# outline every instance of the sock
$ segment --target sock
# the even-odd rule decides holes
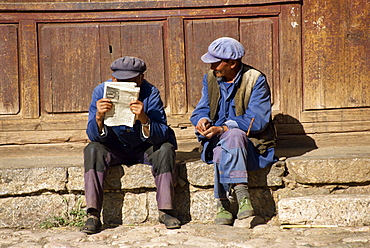
[[[247,184],[237,184],[239,185],[235,185],[234,188],[238,203],[240,203],[241,200],[245,197],[250,198],[250,195],[248,191],[248,187]]]

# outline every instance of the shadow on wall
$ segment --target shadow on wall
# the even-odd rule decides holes
[[[117,226],[123,224],[122,220],[123,216],[122,214],[124,198],[126,193],[121,191],[122,187],[121,179],[125,174],[124,169],[122,165],[117,165],[115,166],[110,166],[107,176],[104,181],[104,187],[106,192],[104,192],[103,209],[102,215],[104,224],[108,224],[110,226]]]
[[[279,114],[274,117],[273,121],[276,127],[277,131],[277,140],[276,155],[279,157],[293,157],[302,155],[310,151],[314,150],[318,148],[316,144],[315,140],[308,136],[305,132],[302,124],[295,118],[289,115]]]

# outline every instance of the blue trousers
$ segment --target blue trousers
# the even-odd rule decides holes
[[[216,146],[213,150],[214,176],[214,194],[215,198],[227,198],[227,192],[232,184],[243,183],[248,183],[248,175],[247,171],[253,171],[265,167],[274,162],[274,152],[266,152],[262,155],[258,153],[253,144],[247,137],[245,132],[239,129],[235,128],[229,130],[222,134]]]

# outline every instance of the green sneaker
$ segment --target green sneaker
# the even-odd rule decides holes
[[[216,217],[214,221],[215,224],[220,225],[232,225],[234,220],[233,215],[223,207],[219,207],[217,212]]]
[[[243,197],[239,204],[239,209],[237,214],[237,218],[240,220],[254,215],[254,210],[251,203],[250,199],[245,196],[246,197]]]

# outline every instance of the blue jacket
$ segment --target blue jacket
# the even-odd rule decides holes
[[[128,148],[140,151],[146,150],[148,148],[153,145],[159,145],[168,142],[172,143],[177,148],[175,135],[172,129],[167,124],[166,114],[165,113],[159,91],[155,86],[144,80],[144,81],[140,88],[139,100],[143,102],[144,106],[144,112],[147,114],[151,121],[150,128],[150,136],[146,139],[142,134],[141,125],[140,121],[137,120],[133,127],[123,126],[114,126],[112,127],[104,126],[104,130],[105,134],[101,136],[99,133],[97,124],[95,118],[97,110],[96,103],[99,99],[103,98],[104,88],[104,83],[97,86],[94,90],[92,96],[92,100],[90,104],[87,128],[86,133],[91,141],[99,142],[112,149],[117,150]]]
[[[238,128],[246,132],[250,125],[252,118],[255,118],[251,130],[251,135],[262,132],[268,125],[271,120],[271,96],[269,87],[265,77],[262,73],[256,81],[251,93],[248,107],[243,114],[237,116],[235,106],[235,102],[234,100],[236,92],[238,89],[238,84],[242,83],[242,68],[235,78],[234,83],[230,84],[220,80],[218,83],[220,91],[220,95],[219,106],[215,121],[211,125],[218,126],[225,125],[229,128]],[[207,74],[203,76],[202,85],[202,96],[190,119],[193,125],[196,126],[199,120],[206,117],[211,122],[210,113],[210,102],[208,98],[208,85]],[[216,146],[218,139],[216,138],[208,140],[198,134],[197,134],[204,147],[202,154],[202,158],[205,162],[212,163],[212,149]],[[274,158],[274,148],[269,148],[264,155],[264,157]],[[266,166],[265,162],[260,161],[260,167],[264,167]]]

